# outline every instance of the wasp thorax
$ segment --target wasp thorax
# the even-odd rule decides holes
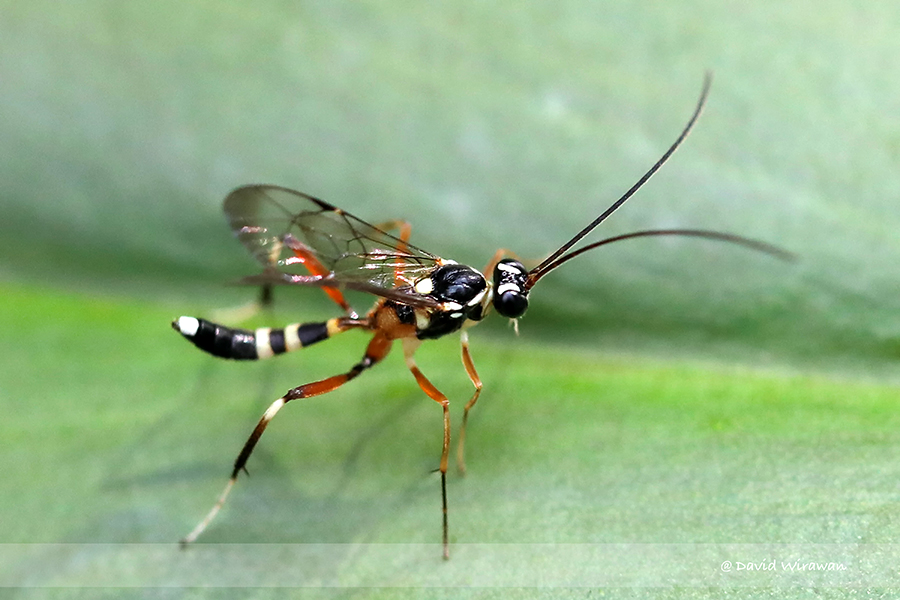
[[[414,287],[420,293],[427,294],[442,304],[439,308],[430,312],[427,317],[428,321],[418,326],[417,337],[421,339],[433,339],[460,329],[466,319],[479,320],[483,317],[483,305],[487,289],[487,283],[483,275],[470,267],[453,263],[443,265],[434,271],[428,280],[417,282]]]
[[[493,304],[498,313],[509,318],[518,318],[524,314],[528,306],[528,292],[525,286],[527,275],[527,271],[520,262],[512,259],[503,259],[495,267],[493,275],[494,289]]]
[[[442,302],[452,302],[460,305],[467,318],[476,306],[480,312],[480,302],[485,292],[487,285],[483,275],[471,267],[454,263],[441,266],[431,275],[431,295]]]

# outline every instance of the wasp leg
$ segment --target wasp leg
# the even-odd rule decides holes
[[[377,225],[377,228],[384,230],[398,230],[398,238],[399,242],[396,247],[399,252],[403,253],[408,251],[407,243],[411,234],[411,224],[404,220],[392,220]],[[399,286],[406,282],[401,278],[399,266],[395,271],[395,281]]]
[[[449,401],[446,396],[435,387],[424,375],[417,366],[414,360],[413,355],[420,341],[412,338],[404,338],[403,346],[405,361],[421,389],[432,399],[439,403],[443,410],[443,438],[442,451],[439,469],[441,476],[442,514],[442,531],[443,555],[444,559],[449,559],[448,526],[448,514],[446,484],[446,477],[450,440],[450,428]]]
[[[269,423],[285,404],[292,400],[312,397],[333,391],[383,359],[389,352],[392,342],[380,334],[376,334],[370,342],[363,358],[347,372],[291,389],[283,396],[271,404],[258,423],[236,459],[232,473],[223,491],[210,511],[188,535],[181,540],[182,547],[194,542],[215,517],[224,504],[241,470],[246,470],[245,465],[255,446]]]
[[[407,245],[411,232],[411,224],[404,220],[392,220],[377,224],[376,228],[386,231],[389,231],[394,229],[398,230],[398,238],[400,242],[397,246],[397,250],[404,251],[408,249]]]
[[[299,263],[303,265],[310,274],[316,276],[325,277],[330,274],[330,270],[323,266],[310,248],[292,236],[286,236],[285,242],[291,250]],[[346,300],[343,294],[339,289],[331,287],[322,287],[324,293],[333,301],[341,307],[348,316],[356,318],[356,314]]]
[[[475,390],[471,398],[465,406],[459,436],[457,455],[457,463],[458,469],[461,475],[465,475],[466,469],[464,454],[464,448],[467,422],[470,409],[474,406],[480,395],[483,385],[477,372],[470,354],[467,331],[462,331],[461,336],[462,360],[467,374],[475,388]]]

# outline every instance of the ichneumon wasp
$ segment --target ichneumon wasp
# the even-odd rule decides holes
[[[451,433],[449,401],[419,370],[413,356],[420,342],[460,331],[463,364],[475,391],[464,407],[458,446],[458,466],[464,472],[464,439],[469,413],[483,389],[469,350],[467,330],[493,310],[514,321],[526,312],[530,290],[545,274],[583,253],[610,243],[636,237],[674,235],[699,237],[734,243],[783,258],[790,255],[770,245],[731,234],[695,229],[643,230],[609,238],[569,250],[624,203],[668,160],[690,132],[705,104],[711,80],[708,74],[693,114],[671,147],[632,187],[599,216],[530,271],[508,251],[498,250],[483,272],[427,252],[409,243],[410,225],[396,220],[376,227],[324,201],[290,189],[268,185],[256,185],[237,188],[224,200],[224,209],[233,233],[265,269],[260,275],[245,278],[243,282],[262,285],[265,291],[272,285],[301,285],[319,287],[345,312],[342,316],[315,323],[295,323],[280,329],[263,328],[252,331],[231,328],[202,319],[183,316],[173,322],[173,327],[201,350],[222,358],[256,360],[303,348],[349,330],[361,329],[372,335],[362,359],[344,373],[293,388],[269,406],[238,455],[228,483],[211,510],[181,543],[193,542],[217,514],[270,420],[290,401],[329,393],[383,360],[396,340],[401,342],[406,364],[424,393],[443,409],[443,440],[439,468],[441,480],[443,557],[449,557],[446,482]],[[344,297],[344,290],[364,291],[376,297],[373,307],[362,316],[355,312]],[[385,229],[398,230],[396,237]]]

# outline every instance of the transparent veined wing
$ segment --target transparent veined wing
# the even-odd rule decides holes
[[[351,289],[370,293],[415,306],[433,306],[437,304],[434,298],[416,293],[413,287],[416,281],[428,275],[442,261],[439,257],[418,248],[324,201],[291,189],[268,185],[255,185],[237,188],[224,200],[224,209],[231,228],[238,239],[265,268],[263,274],[245,279],[251,283],[300,284]],[[310,270],[310,255],[317,264]]]

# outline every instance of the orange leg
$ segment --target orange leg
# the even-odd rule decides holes
[[[393,342],[377,332],[370,342],[363,358],[347,372],[291,389],[283,396],[271,404],[258,423],[236,459],[231,476],[223,491],[210,511],[204,518],[181,542],[182,546],[192,543],[207,527],[222,507],[241,470],[245,470],[245,465],[255,446],[271,420],[286,403],[292,400],[311,397],[327,393],[336,389],[383,359],[389,351]]]
[[[331,272],[318,259],[310,248],[295,238],[289,240],[285,240],[297,259],[312,275],[324,277]],[[356,315],[344,297],[343,293],[339,289],[332,287],[322,287],[323,291],[350,316]]]
[[[407,243],[411,234],[411,226],[409,222],[402,220],[394,220],[378,224],[377,227],[383,230],[389,230],[396,229],[399,231],[398,236],[399,242],[396,247],[398,252],[403,253],[408,251]],[[399,285],[407,283],[401,276],[401,272],[399,266],[395,271],[395,282]]]
[[[432,399],[439,403],[443,410],[443,438],[442,451],[439,469],[441,475],[443,550],[443,559],[449,559],[448,526],[448,515],[446,485],[446,477],[450,440],[450,428],[449,401],[445,395],[441,392],[424,376],[415,363],[413,355],[420,342],[413,338],[404,338],[403,343],[403,350],[406,363],[421,389]]]
[[[402,251],[407,251],[406,243],[408,242],[411,232],[411,224],[404,220],[392,220],[380,223],[376,226],[379,229],[387,231],[395,229],[399,232],[397,236],[401,243],[396,246]]]
[[[457,459],[457,464],[460,474],[465,475],[466,469],[464,454],[464,447],[467,422],[470,409],[474,406],[480,395],[483,386],[474,366],[470,353],[467,332],[463,331],[461,335],[462,358],[467,374],[475,388],[473,395],[465,406],[459,436]]]

